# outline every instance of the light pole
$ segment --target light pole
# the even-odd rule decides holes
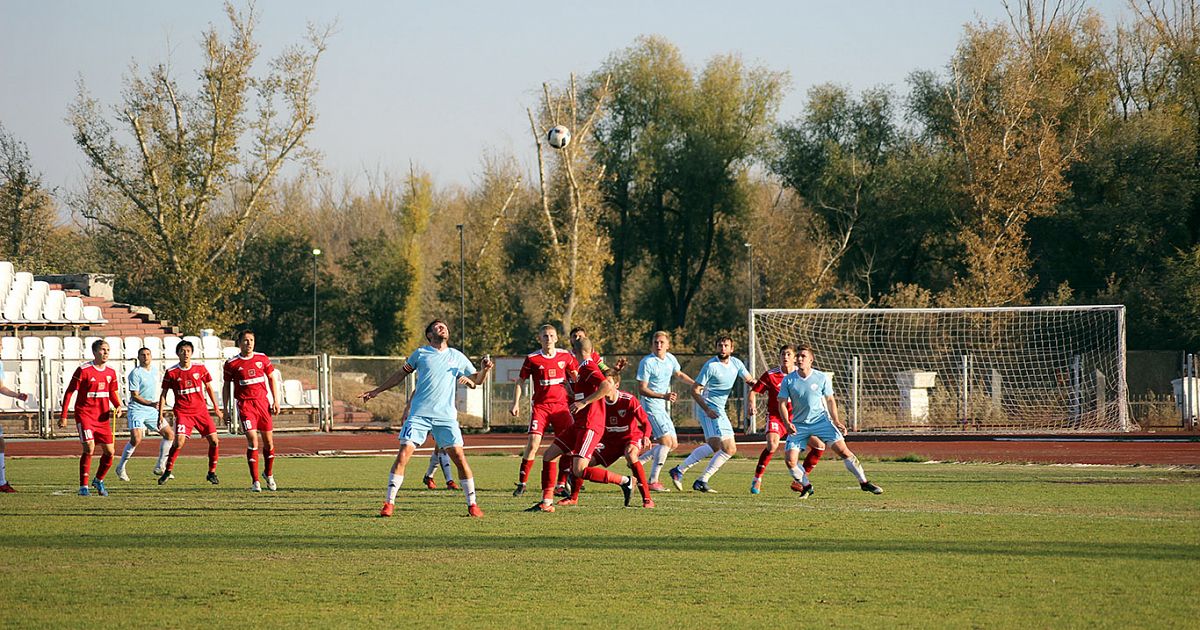
[[[753,310],[755,306],[755,291],[753,271],[752,244],[749,241],[744,243],[747,253],[748,281],[750,310]]]
[[[458,231],[460,244],[459,261],[460,265],[460,343],[464,353],[466,350],[465,307],[465,261],[464,228],[464,224],[458,224],[456,227]]]
[[[317,295],[318,273],[318,258],[322,252],[319,248],[312,249],[313,261],[313,285],[312,289],[313,299],[313,311],[312,350],[313,354],[317,355]]]

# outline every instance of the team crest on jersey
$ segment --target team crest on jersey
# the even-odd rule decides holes
[[[622,409],[617,411],[618,416],[623,417],[625,416],[626,412],[626,410]]]
[[[262,367],[262,363],[260,362],[255,362],[254,364],[257,368],[261,369]]]
[[[560,369],[564,369],[565,367],[565,361],[558,361],[557,364]]]
[[[810,389],[815,392],[816,391],[818,390],[818,385],[814,383],[815,384],[810,384]]]

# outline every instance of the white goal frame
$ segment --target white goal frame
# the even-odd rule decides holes
[[[1007,433],[1122,432],[1134,430],[1128,408],[1125,307],[1121,305],[1043,307],[848,309],[751,309],[748,314],[749,368],[755,377],[778,362],[776,350],[782,343],[813,345],[816,369],[834,373],[833,384],[843,421],[851,431],[931,431],[972,430]]]

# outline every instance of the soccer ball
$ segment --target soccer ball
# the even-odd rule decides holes
[[[548,132],[547,137],[547,141],[554,149],[563,149],[569,144],[571,137],[569,129],[564,126],[559,125],[552,127]]]

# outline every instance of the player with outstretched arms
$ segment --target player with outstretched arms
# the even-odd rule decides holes
[[[106,365],[109,353],[109,345],[101,339],[92,343],[93,360],[78,367],[75,371],[64,394],[59,424],[59,428],[65,428],[72,394],[77,394],[74,407],[77,430],[82,447],[79,463],[79,495],[89,496],[88,481],[92,456],[97,442],[101,444],[102,452],[96,475],[91,484],[101,496],[109,495],[104,483],[104,478],[113,463],[115,453],[113,432],[111,424],[112,417],[119,414],[121,403],[118,395],[119,377],[111,366]]]
[[[404,422],[399,438],[401,445],[390,471],[384,504],[379,513],[380,517],[390,517],[393,513],[396,494],[403,482],[405,468],[414,451],[424,443],[431,431],[437,444],[446,450],[458,469],[461,486],[466,498],[469,516],[482,517],[483,513],[477,504],[474,479],[463,450],[463,441],[455,404],[455,388],[460,379],[466,377],[475,385],[481,384],[494,365],[490,358],[485,358],[478,372],[466,356],[448,345],[449,331],[447,324],[441,320],[435,320],[426,325],[425,334],[428,344],[417,349],[410,354],[402,367],[384,381],[380,386],[361,395],[364,403],[401,383],[415,371],[417,382],[411,398],[410,412]]]
[[[173,412],[175,417],[175,441],[169,452],[166,466],[158,480],[160,486],[173,477],[173,468],[180,452],[194,430],[208,441],[208,472],[205,480],[212,484],[219,484],[216,469],[219,456],[219,441],[216,424],[210,416],[208,403],[204,400],[206,393],[218,422],[223,420],[224,416],[212,385],[212,376],[204,365],[192,362],[193,344],[189,341],[183,340],[177,345],[176,352],[179,362],[167,370],[163,379],[158,406],[159,417],[163,417],[168,391],[174,394]]]
[[[570,406],[574,422],[571,429],[566,435],[556,436],[554,444],[543,454],[542,485],[542,500],[525,511],[532,512],[554,512],[552,483],[556,472],[556,461],[561,455],[568,454],[572,473],[576,478],[596,482],[620,485],[624,495],[624,503],[628,507],[632,492],[632,477],[618,475],[601,467],[588,465],[605,432],[604,406],[600,400],[614,388],[612,384],[592,359],[593,348],[590,340],[580,335],[572,341],[573,353],[579,364],[578,373],[571,378],[573,401]]]
[[[693,491],[712,492],[708,484],[709,479],[737,452],[733,428],[726,411],[727,398],[739,379],[753,386],[756,382],[739,358],[732,356],[733,344],[731,337],[721,335],[716,342],[717,355],[706,361],[696,378],[691,392],[700,412],[700,419],[706,442],[692,451],[682,464],[672,468],[669,474],[676,488],[682,490],[684,473],[702,459],[712,455],[705,472],[693,484]],[[747,414],[753,415],[756,411],[748,404]]]
[[[517,485],[512,496],[521,496],[525,492],[529,475],[536,457],[543,435],[547,428],[552,428],[555,436],[562,436],[569,430],[573,422],[568,406],[567,375],[577,371],[578,364],[571,352],[556,348],[557,330],[553,325],[545,324],[540,327],[538,338],[542,348],[526,356],[515,381],[515,392],[510,414],[514,417],[518,416],[522,387],[526,379],[531,379],[533,386],[530,421],[527,442],[522,452]]]
[[[127,406],[127,425],[130,432],[130,438],[116,467],[116,475],[123,481],[129,481],[126,465],[145,436],[156,433],[162,436],[158,457],[153,473],[156,477],[162,474],[174,437],[174,432],[169,423],[162,420],[157,409],[157,389],[159,381],[157,370],[152,365],[150,349],[144,347],[138,350],[137,358],[138,364],[131,369],[126,377],[129,395]]]
[[[252,482],[251,492],[262,492],[259,477],[259,452],[264,458],[263,477],[269,490],[274,491],[278,488],[274,477],[273,416],[279,414],[279,394],[276,381],[272,376],[275,370],[270,360],[265,354],[255,351],[255,333],[250,330],[241,330],[237,337],[239,353],[228,359],[223,368],[223,391],[222,398],[227,406],[236,403],[238,415],[247,439],[247,462]],[[271,398],[266,397],[269,389]]]
[[[786,344],[780,348],[779,355],[780,359],[779,366],[768,370],[761,375],[749,394],[752,400],[756,394],[766,393],[768,397],[767,411],[766,444],[759,457],[750,489],[750,494],[760,494],[761,479],[782,438],[784,439],[794,431],[790,418],[790,403],[786,403],[789,413],[781,416],[778,412],[777,402],[779,387],[784,377],[796,369],[796,350],[794,345]],[[825,446],[815,435],[809,438],[809,451],[804,460],[803,466],[806,473],[811,472],[824,451]]]
[[[605,372],[613,387],[603,399],[605,414],[605,433],[588,465],[608,468],[623,457],[638,480],[644,508],[654,508],[655,504],[651,498],[644,468],[638,458],[640,453],[650,447],[651,423],[645,411],[636,397],[619,389],[621,379],[619,370],[611,369]],[[569,498],[559,501],[558,505],[576,505],[584,482],[577,478]]]
[[[14,493],[17,491],[9,483],[6,476],[5,459],[5,442],[3,436],[3,430],[0,426],[0,493]],[[0,395],[11,397],[23,402],[27,401],[29,397],[27,393],[14,391],[6,387],[3,383],[4,372],[2,363],[0,365]]]
[[[640,461],[653,461],[649,479],[651,491],[667,491],[659,480],[659,474],[669,455],[678,445],[678,438],[668,405],[677,401],[677,394],[671,390],[671,380],[677,376],[690,386],[694,386],[694,380],[682,370],[676,357],[668,351],[670,347],[670,335],[665,331],[656,331],[652,337],[652,352],[644,357],[639,363],[636,375],[641,405],[649,416],[652,428],[651,437],[656,443],[641,455]]]
[[[839,419],[838,410],[829,376],[823,372],[813,369],[814,353],[809,345],[799,345],[797,352],[797,369],[785,377],[781,383],[777,405],[777,411],[781,417],[788,413],[784,402],[791,402],[791,421],[796,430],[787,439],[785,449],[785,460],[794,480],[791,488],[801,493],[802,499],[813,495],[813,488],[804,470],[798,466],[799,452],[808,442],[811,436],[816,436],[831,448],[843,461],[846,468],[859,481],[861,490],[875,494],[882,494],[882,489],[869,481],[857,458],[846,445],[844,438],[846,429]]]

